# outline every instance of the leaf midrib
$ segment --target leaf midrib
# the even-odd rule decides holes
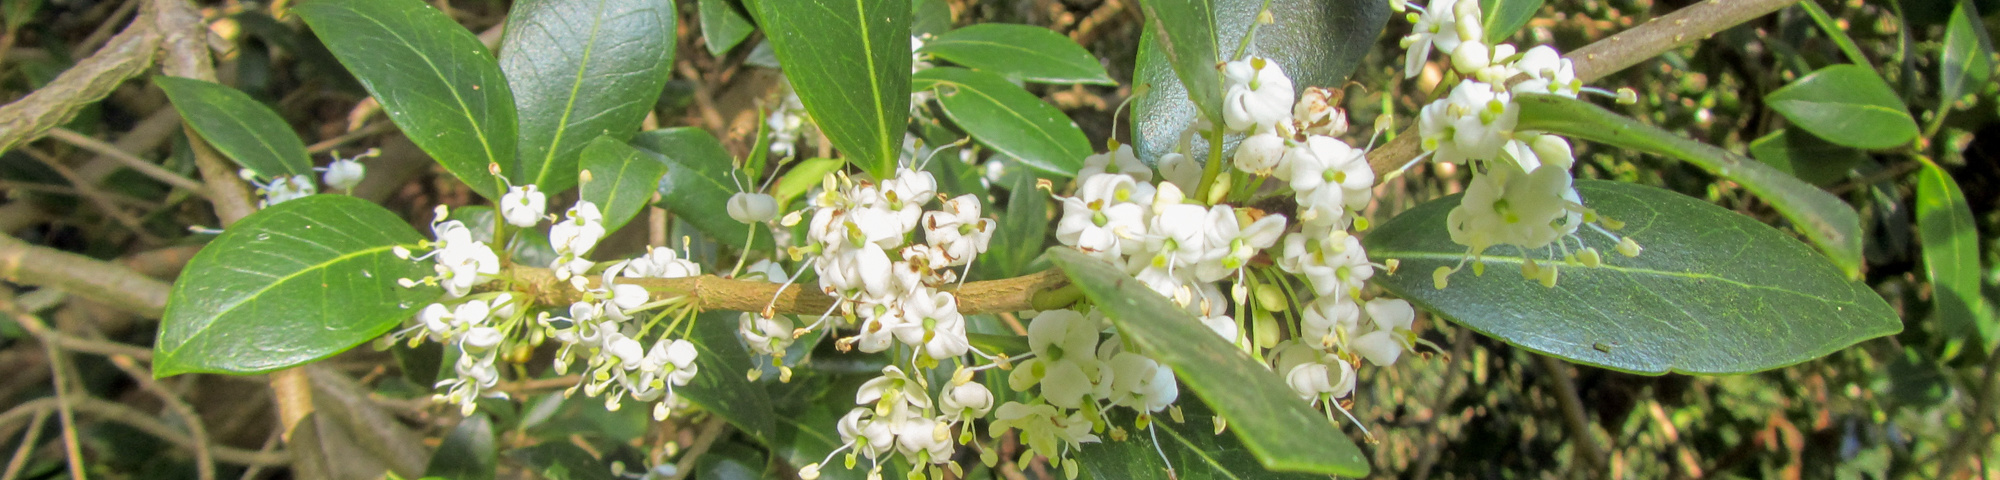
[[[1013,117],[1033,126],[1034,131],[1050,143],[1067,152],[1069,149],[1064,147],[1063,143],[1052,136],[1048,129],[1044,128],[1040,123],[1023,115],[1018,111],[1008,106],[994,97],[977,88],[970,88],[965,84],[947,79],[935,78],[931,80],[942,85],[949,85],[955,88],[954,96],[960,92],[971,92],[986,99],[990,103],[999,107]],[[993,147],[997,149],[1008,150],[997,146]],[[1014,155],[1019,159],[1020,155]]]
[[[359,9],[347,8],[348,11],[375,24],[395,38],[399,45],[415,54],[426,63],[459,105],[459,112],[464,115],[481,146],[490,165],[500,162],[486,134],[486,126],[474,117],[465,99],[454,82],[444,74],[426,52],[417,48],[395,29],[378,19]],[[495,88],[506,88],[504,81]]]
[[[325,270],[331,265],[364,255],[374,254],[389,250],[402,245],[398,244],[371,247],[342,254],[308,266],[274,279],[269,283],[234,301],[215,309],[216,313],[198,328],[184,336],[181,341],[165,350],[160,362],[165,363],[178,356],[182,348],[214,327],[218,320],[232,312],[244,304],[259,297],[278,286],[307,273]]]
[[[588,35],[581,60],[572,81],[569,94],[557,125],[557,129],[551,140],[546,154],[536,176],[535,185],[546,185],[550,174],[553,170],[553,165],[576,105],[580,90],[589,67],[604,19],[605,0],[599,0],[596,4],[592,19],[592,26]]]
[[[1838,301],[1814,295],[1772,286],[1752,284],[1729,278],[1710,274],[1691,272],[1679,272],[1604,264],[1597,267],[1585,267],[1594,270],[1606,270],[1634,274],[1676,278],[1695,281],[1714,280],[1747,289],[1776,291],[1794,295],[1816,298],[1831,303],[1857,307],[1861,305],[1853,301]],[[1457,261],[1463,258],[1465,252],[1374,251],[1369,254],[1374,257],[1385,258],[1416,259],[1446,261]],[[1481,255],[1479,261],[1490,264],[1494,263],[1520,265],[1526,263],[1522,257],[1489,255]]]

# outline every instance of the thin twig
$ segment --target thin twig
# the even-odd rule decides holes
[[[159,318],[163,311],[170,288],[167,283],[145,276],[119,265],[56,249],[27,243],[8,235],[0,234],[0,278],[15,283],[59,288],[72,294],[150,318]]]
[[[11,180],[0,180],[0,189],[82,197],[84,193],[79,189],[68,186],[44,184]],[[148,209],[161,207],[158,203],[113,192],[102,192],[106,198],[122,206],[135,208]]]
[[[377,122],[358,129],[321,142],[315,143],[307,147],[307,153],[315,155],[328,152],[349,143],[394,129],[395,125],[391,122]]]
[[[66,361],[59,346],[52,344],[46,344],[45,349],[51,363],[53,386],[57,401],[57,411],[62,425],[64,446],[71,475],[74,480],[87,480],[87,474],[84,466],[80,444],[77,438],[75,416],[70,404],[66,369],[62,368]]]
[[[211,441],[202,418],[191,406],[153,377],[150,371],[137,365],[133,358],[125,355],[115,355],[110,357],[113,364],[145,389],[151,392],[178,415],[182,417],[192,439],[191,446],[196,455],[198,479],[203,480],[214,480],[216,475],[215,462],[210,446]]]
[[[79,338],[52,329],[40,318],[27,312],[12,301],[0,300],[0,310],[10,315],[15,322],[45,344],[60,346],[70,350],[107,356],[122,356],[150,361],[152,357],[152,350],[110,341]]]
[[[53,128],[46,133],[49,137],[119,161],[123,165],[149,177],[170,185],[206,196],[208,191],[203,184],[173,172],[104,141],[63,128]]]
[[[52,156],[32,148],[21,148],[22,151],[46,166],[72,184],[84,198],[92,203],[101,211],[150,244],[159,244],[162,240],[148,231],[143,223],[136,217],[127,212],[94,185],[86,181],[73,170]]]
[[[50,413],[46,411],[38,411],[35,415],[24,433],[21,442],[16,451],[14,456],[8,463],[4,472],[0,474],[0,480],[16,480],[21,470],[25,466],[34,446],[38,443],[40,434]]]
[[[1571,377],[1571,372],[1566,364],[1549,356],[1531,353],[1537,360],[1548,375],[1556,390],[1555,395],[1562,410],[1564,422],[1572,437],[1578,454],[1593,471],[1599,473],[1598,478],[1606,477],[1601,473],[1607,471],[1608,462],[1603,451],[1592,436],[1582,402]]]
[[[193,439],[149,414],[122,404],[86,396],[80,396],[62,400],[52,397],[45,397],[20,404],[12,409],[0,414],[0,426],[30,418],[35,415],[58,410],[60,406],[66,405],[78,413],[126,425],[185,449],[193,451]],[[215,444],[212,449],[216,460],[226,463],[241,465],[285,466],[291,464],[290,454],[285,450],[267,451],[255,451]]]
[[[699,459],[720,437],[728,428],[727,422],[719,416],[710,419],[704,426],[702,430],[688,450],[683,453],[676,465],[676,473],[670,480],[685,480],[695,469],[695,464]]]
[[[1966,413],[1969,423],[1950,444],[1940,461],[1940,469],[1938,479],[1955,479],[1958,470],[1980,455],[1975,452],[1984,451],[1993,433],[1992,423],[1996,414],[1994,402],[2000,398],[2000,348],[1988,353],[1987,360],[1983,365],[1984,374],[1970,410]]]

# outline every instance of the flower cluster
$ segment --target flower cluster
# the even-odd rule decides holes
[[[238,172],[240,178],[252,184],[259,198],[258,209],[266,208],[283,202],[316,194],[320,190],[309,175],[292,175],[263,180],[255,172],[244,168]],[[366,169],[358,160],[381,155],[378,149],[370,149],[355,157],[343,157],[336,151],[331,162],[325,167],[317,167],[313,170],[324,172],[321,180],[334,190],[350,192],[364,179]]]
[[[838,340],[837,347],[873,353],[895,350],[895,358],[916,370],[929,369],[949,360],[961,362],[972,349],[955,294],[942,288],[958,281],[977,255],[987,250],[996,222],[981,216],[981,200],[972,194],[944,200],[936,211],[925,208],[940,197],[932,174],[903,167],[892,178],[870,181],[839,175],[829,176],[811,201],[805,251],[817,254],[810,262],[822,291],[839,299],[834,308],[858,329],[858,334]],[[840,429],[845,443],[880,467],[879,457],[892,451],[900,453],[919,469],[950,461],[950,427],[982,415],[991,407],[991,395],[967,373],[950,387],[942,402],[932,403],[924,377],[908,377],[894,364],[863,388],[856,400],[858,407],[843,419]],[[767,314],[745,318],[741,329],[759,353],[774,353],[789,341],[776,338],[784,325]],[[819,322],[793,333],[796,337],[821,326],[833,311]],[[912,242],[912,234],[922,231],[923,243]]]
[[[1543,249],[1551,260],[1560,256],[1567,265],[1598,266],[1602,256],[1578,238],[1577,232],[1587,225],[1618,242],[1620,252],[1633,257],[1640,249],[1635,241],[1612,233],[1620,223],[1600,216],[1585,205],[1573,186],[1570,169],[1574,162],[1570,144],[1563,137],[1517,130],[1519,108],[1514,99],[1521,94],[1541,94],[1574,97],[1586,92],[1618,97],[1622,103],[1636,100],[1630,89],[1615,93],[1582,85],[1571,62],[1550,46],[1542,45],[1518,53],[1512,44],[1486,45],[1480,3],[1467,0],[1434,0],[1426,7],[1395,2],[1397,7],[1416,10],[1408,15],[1415,28],[1401,43],[1407,48],[1406,75],[1413,76],[1423,68],[1433,50],[1448,55],[1450,67],[1465,79],[1452,88],[1449,94],[1421,108],[1418,125],[1423,150],[1431,161],[1472,165],[1473,176],[1460,205],[1450,212],[1446,223],[1453,241],[1467,247],[1467,258],[1479,272],[1478,258],[1493,246],[1514,245],[1524,256],[1523,275],[1551,287],[1557,282],[1557,264],[1539,264],[1528,254]],[[1442,267],[1433,274],[1438,289],[1443,287],[1458,267]]]
[[[672,335],[695,313],[690,303],[679,297],[656,301],[645,287],[630,282],[635,279],[700,276],[701,268],[668,247],[655,247],[639,258],[601,264],[587,257],[607,233],[598,207],[588,201],[578,201],[547,229],[555,257],[548,266],[557,282],[577,292],[565,315],[534,313],[525,281],[503,271],[502,255],[490,244],[479,239],[510,228],[529,229],[556,218],[547,214],[547,195],[532,185],[510,186],[497,203],[491,232],[477,232],[440,205],[432,228],[435,239],[418,244],[421,254],[399,246],[394,251],[401,258],[431,263],[436,274],[420,279],[402,279],[403,286],[436,285],[444,290],[446,299],[421,308],[413,325],[391,335],[391,339],[407,339],[413,344],[428,340],[446,344],[459,352],[452,376],[439,380],[437,401],[454,404],[469,414],[499,383],[498,361],[504,356],[520,363],[536,347],[552,339],[560,345],[552,366],[557,373],[566,373],[576,364],[585,368],[579,383],[567,392],[605,398],[607,409],[617,409],[624,399],[654,403],[654,417],[663,420],[679,401],[672,389],[689,383],[699,370],[695,345]]]

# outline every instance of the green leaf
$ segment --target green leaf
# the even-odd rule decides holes
[[[1342,85],[1375,44],[1391,13],[1386,2],[1358,1],[1269,0],[1275,24],[1260,25],[1247,53],[1276,61],[1300,91],[1309,86],[1336,87]],[[1203,113],[1189,100],[1187,88],[1175,72],[1154,28],[1144,30],[1133,77],[1134,88],[1146,90],[1135,97],[1131,116],[1135,151],[1148,162],[1172,150],[1183,132]],[[1233,56],[1266,0],[1213,0],[1219,51]],[[1207,140],[1197,137],[1188,152],[1197,159],[1206,158]],[[1218,104],[1223,93],[1219,81],[1206,87]]]
[[[372,203],[349,196],[316,195],[281,203],[248,216],[219,235],[192,258],[171,291],[155,350],[154,374],[164,377],[189,372],[251,374],[295,366],[330,356],[382,335],[441,294],[436,287],[403,288],[396,283],[403,278],[422,278],[431,273],[426,265],[395,257],[391,247],[418,243],[423,238],[400,217]]]
[[[497,456],[493,424],[485,414],[476,414],[464,418],[443,441],[431,458],[424,472],[424,477],[438,477],[457,480],[490,480],[496,478]]]
[[[499,164],[504,175],[514,170],[516,158],[516,107],[505,77],[488,50],[466,29],[420,0],[315,0],[293,8],[383,108],[408,138],[480,195],[497,200],[504,183],[489,173],[489,164]]]
[[[1795,228],[1825,253],[1849,278],[1859,278],[1862,255],[1860,222],[1858,214],[1841,199],[1774,168],[1719,148],[1645,124],[1582,101],[1558,96],[1536,94],[1516,96],[1516,102],[1522,107],[1517,129],[1548,132],[1681,159],[1720,177],[1734,181],[1763,199],[1794,224]]]
[[[605,231],[614,233],[641,212],[657,190],[661,179],[668,172],[668,166],[657,157],[649,155],[610,136],[594,139],[582,152],[581,167],[590,172],[593,180],[580,186],[580,198],[595,203],[602,212]]]
[[[1980,240],[1972,212],[1956,181],[1944,170],[1926,160],[1917,177],[1915,211],[1925,267],[1932,284],[1937,314],[1948,345],[1956,346],[1965,340],[1985,351],[1991,351],[1993,342],[2000,339],[1988,305],[1981,293]]]
[[[786,205],[793,199],[820,185],[824,177],[840,169],[846,164],[838,159],[814,158],[797,163],[783,176],[778,179],[772,188],[772,194],[779,205]]]
[[[921,51],[966,67],[1032,82],[1063,84],[1088,84],[1117,86],[1096,58],[1074,41],[1050,29],[1031,25],[988,23],[973,25],[950,31],[926,43]]]
[[[897,164],[909,112],[909,84],[912,61],[909,36],[911,17],[910,5],[900,1],[860,0],[761,0],[757,2],[758,18],[803,105],[830,142],[852,163],[878,178],[890,178]]]
[[[1113,323],[1124,338],[1146,355],[1174,369],[1181,383],[1216,411],[1265,468],[1275,471],[1315,473],[1327,475],[1360,476],[1368,474],[1369,464],[1358,448],[1322,414],[1314,411],[1274,373],[1199,323],[1197,319],[1123,272],[1122,268],[1068,248],[1053,248],[1047,254]]]
[[[1527,25],[1544,4],[1544,0],[1480,0],[1480,5],[1483,16],[1481,24],[1485,28],[1484,39],[1488,45],[1500,43]]]
[[[1823,68],[1771,93],[1766,99],[1767,104],[1781,113],[1792,123],[1822,138],[1841,145],[1865,149],[1886,149],[1906,144],[1918,135],[1918,128],[1903,102],[1885,81],[1872,69],[1861,65],[1841,64]]]
[[[1940,115],[1964,95],[1976,93],[1985,86],[1993,70],[1991,41],[1975,5],[1969,0],[1961,0],[1953,11],[1947,23],[1939,64],[1940,70],[1939,79]]]
[[[1139,0],[1145,18],[1142,39],[1143,49],[1157,54],[1156,61],[1139,60],[1141,64],[1159,63],[1169,67],[1177,84],[1182,86],[1180,99],[1191,101],[1195,111],[1214,125],[1221,125],[1223,87],[1217,65],[1226,60],[1221,52],[1235,45],[1234,39],[1242,35],[1218,34],[1226,22],[1237,19],[1226,15],[1233,12],[1232,5],[1221,4],[1216,0]],[[1249,21],[1253,21],[1262,2],[1255,0],[1238,1],[1250,7]],[[1158,81],[1148,75],[1145,80],[1151,82]]]
[[[999,152],[1021,160],[1023,164],[1042,171],[1070,177],[1081,167],[1083,159],[1093,152],[1086,135],[1061,111],[1003,78],[989,73],[952,67],[938,67],[921,71],[914,77],[918,83],[936,90],[938,99],[948,116],[975,139]]]
[[[1751,142],[1749,149],[1754,159],[1816,185],[1829,186],[1846,179],[1850,171],[1868,159],[1867,153],[1857,149],[1836,145],[1805,132],[1781,129]]]
[[[708,411],[717,414],[737,428],[766,445],[778,437],[771,402],[764,389],[748,381],[745,374],[754,368],[750,356],[736,333],[740,313],[727,311],[702,312],[695,320],[690,341],[697,347],[699,372],[689,384],[675,390],[678,395]]]
[[[703,39],[710,54],[717,57],[721,57],[745,39],[756,28],[730,0],[699,0],[699,16]]]
[[[1185,422],[1175,423],[1166,414],[1152,417],[1152,431],[1138,429],[1128,430],[1128,440],[1088,445],[1078,450],[1078,461],[1094,480],[1117,480],[1143,478],[1168,478],[1168,464],[1162,463],[1162,454],[1170,461],[1176,480],[1226,479],[1323,479],[1327,477],[1307,474],[1269,472],[1256,462],[1255,457],[1234,435],[1216,434],[1213,411],[1199,399],[1184,398],[1175,404],[1182,409]],[[1109,423],[1122,426],[1133,425],[1136,417],[1129,409],[1113,409]]]
[[[1049,225],[1048,208],[1049,197],[1036,190],[1035,177],[1024,175],[1016,178],[1015,183],[1011,185],[1007,205],[1000,218],[989,251],[977,257],[976,261],[980,263],[979,270],[988,271],[997,278],[1015,277],[1027,273],[1029,264],[1043,253]]]
[[[509,174],[516,184],[533,183],[552,194],[575,186],[579,154],[588,142],[603,135],[622,141],[635,133],[670,79],[675,46],[675,8],[673,0],[526,0],[516,3],[509,13],[499,62],[509,84],[520,119],[519,166]]]
[[[953,21],[950,5],[944,0],[910,0],[913,18],[910,29],[911,34],[917,36],[943,34],[952,27]]]
[[[668,174],[659,182],[658,191],[665,206],[674,214],[723,244],[739,248],[744,246],[750,227],[724,214],[727,200],[740,191],[731,176],[732,158],[713,134],[695,127],[679,127],[642,132],[631,139],[632,145],[668,163]],[[758,235],[754,249],[772,249],[770,235]]]
[[[619,478],[610,472],[609,466],[575,444],[561,441],[551,441],[528,447],[508,451],[509,457],[530,467],[532,471],[550,480],[615,480]]]
[[[311,161],[303,143],[283,118],[262,103],[229,86],[194,79],[164,76],[154,76],[152,81],[165,93],[186,122],[219,151],[260,177],[274,179],[296,175],[313,176]]]
[[[1434,287],[1432,271],[1459,264],[1467,249],[1449,240],[1444,219],[1459,202],[1459,195],[1427,202],[1388,221],[1364,238],[1371,259],[1400,262],[1399,273],[1374,276],[1374,283],[1452,321],[1520,347],[1581,363],[1634,373],[1739,374],[1793,365],[1902,328],[1896,313],[1869,286],[1847,280],[1838,269],[1798,241],[1750,217],[1664,189],[1619,182],[1580,180],[1575,185],[1583,201],[1603,215],[1626,223],[1621,232],[1646,248],[1633,259],[1615,253],[1616,242],[1594,232],[1579,232],[1582,243],[1601,250],[1605,265],[1597,268],[1560,266],[1558,283],[1551,289],[1518,274],[1524,259],[1493,252],[1483,257],[1485,275],[1464,270],[1452,276],[1444,291]]]

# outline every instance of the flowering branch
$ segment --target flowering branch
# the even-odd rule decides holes
[[[1706,38],[1718,32],[1793,4],[1799,0],[1709,0],[1673,12],[1570,52],[1566,57],[1573,61],[1575,77],[1580,81],[1588,82],[1621,70],[1673,48]],[[1400,168],[1423,152],[1416,126],[1412,124],[1390,142],[1369,152],[1368,161],[1378,178],[1386,178],[1387,174]]]
[[[695,299],[701,309],[753,312],[764,312],[768,307],[774,314],[816,315],[829,311],[839,299],[795,284],[787,287],[762,281],[728,279],[710,274],[695,277],[619,279],[619,283],[644,286],[658,300],[680,297]],[[1038,305],[1037,296],[1063,288],[1069,281],[1060,271],[1052,270],[1005,279],[971,282],[940,290],[955,293],[961,314],[1012,312],[1047,308],[1051,305]],[[551,270],[545,268],[515,267],[511,274],[520,285],[528,285],[536,303],[546,305],[565,305],[583,300],[583,293],[556,279]],[[589,288],[599,288],[599,279],[591,278]]]

